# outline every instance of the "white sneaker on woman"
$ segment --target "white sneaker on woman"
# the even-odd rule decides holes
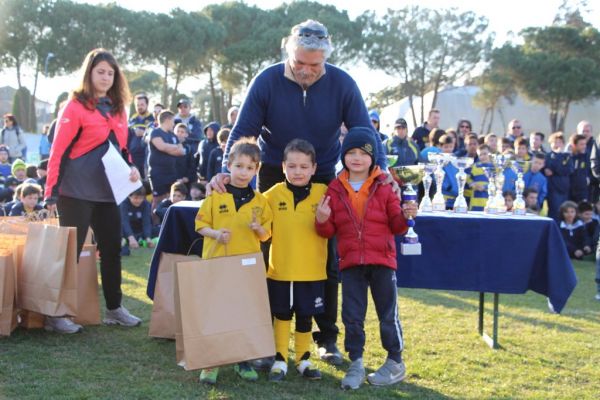
[[[107,325],[119,325],[129,327],[139,326],[142,322],[141,319],[129,313],[129,311],[124,307],[122,306],[114,310],[106,310],[105,317],[103,323]]]

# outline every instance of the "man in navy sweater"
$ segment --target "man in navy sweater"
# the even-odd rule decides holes
[[[327,184],[335,178],[335,166],[339,159],[341,150],[339,139],[342,122],[348,129],[360,126],[370,128],[379,147],[376,163],[387,172],[385,154],[380,138],[372,127],[366,106],[356,83],[345,71],[325,62],[333,50],[326,26],[312,20],[308,20],[293,27],[286,43],[287,60],[270,66],[258,74],[251,83],[235,124],[229,136],[223,159],[223,166],[227,166],[227,157],[232,144],[243,136],[256,136],[262,152],[261,166],[258,176],[258,187],[261,192],[286,179],[282,170],[283,150],[292,139],[298,138],[307,140],[315,147],[317,168],[312,182]],[[320,331],[313,335],[323,359],[338,365],[342,362],[342,357],[336,345],[338,330],[336,325],[338,301],[338,270],[335,261],[334,241],[330,241],[327,266],[328,278],[326,283],[325,312],[315,318]],[[217,174],[207,186],[207,190],[225,191],[225,183],[230,182],[227,174]]]

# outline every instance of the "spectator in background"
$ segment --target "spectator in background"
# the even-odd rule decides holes
[[[406,119],[400,118],[395,121],[394,130],[392,137],[386,140],[384,144],[384,149],[386,150],[386,154],[399,156],[393,166],[400,166],[413,165],[417,164],[419,156],[419,152],[416,145],[408,136],[408,131]]]
[[[4,178],[6,178],[12,175],[12,165],[9,160],[9,150],[6,146],[2,145],[0,145],[0,175]]]
[[[560,230],[570,257],[577,259],[582,259],[584,255],[590,254],[592,250],[591,247],[591,239],[588,235],[584,224],[577,216],[577,203],[570,201],[565,201],[560,207]]]
[[[20,192],[19,199],[12,207],[8,216],[27,216],[43,209],[42,205],[38,203],[39,199],[42,194],[42,190],[39,185],[31,183],[22,183]]]
[[[531,189],[536,190],[537,210],[541,210],[544,201],[548,193],[548,188],[547,179],[544,174],[543,171],[545,164],[545,160],[546,156],[542,153],[535,153],[532,158],[530,170],[524,174],[523,178],[526,190]]]
[[[230,133],[230,129],[226,128],[221,128],[217,134],[217,141],[219,146],[212,150],[209,156],[207,169],[207,173],[206,180],[209,181],[218,173],[222,170],[222,161],[223,155],[228,138]]]
[[[599,231],[598,233],[599,221],[593,218],[593,208],[592,204],[587,201],[583,201],[578,204],[577,214],[579,218],[583,223],[586,229],[588,236],[591,240],[592,252],[596,252],[596,245],[598,241]]]
[[[523,136],[523,129],[522,125],[520,121],[516,119],[512,119],[508,124],[508,130],[506,136],[510,141],[512,146],[512,143],[514,143],[515,139]]]
[[[600,195],[600,190],[599,186],[600,182],[594,175],[592,171],[591,161],[592,153],[597,146],[597,143],[593,135],[593,127],[589,121],[583,120],[578,123],[577,128],[577,134],[582,135],[586,138],[586,164],[589,170],[588,176],[590,177],[590,183],[588,191],[588,199],[592,202],[597,201]]]
[[[539,215],[540,210],[538,198],[538,193],[535,188],[531,187],[527,188],[523,191],[523,196],[525,203],[526,208],[526,212],[534,214]]]
[[[37,168],[37,183],[43,188],[41,189],[45,189],[46,181],[47,177],[48,161],[47,159],[43,159],[39,164]]]
[[[490,149],[488,145],[484,144],[478,146],[478,159],[468,171],[467,183],[464,194],[469,204],[469,210],[474,211],[484,211],[488,198],[488,188],[489,180],[484,170],[494,167],[492,166],[490,156]]]
[[[128,144],[128,148],[133,162],[140,172],[142,178],[145,178],[146,163],[147,157],[147,145],[144,140],[144,136],[150,125],[154,122],[154,115],[148,111],[149,98],[144,94],[137,94],[135,97],[135,102],[136,112],[129,118]]]
[[[187,142],[191,147],[194,153],[197,151],[199,143],[203,139],[202,124],[198,118],[191,113],[191,106],[192,104],[190,100],[186,98],[182,98],[177,102],[178,113],[175,117],[175,124],[184,123],[188,128],[188,135]]]
[[[508,138],[504,137],[503,139],[502,137],[501,153],[506,153],[507,151],[514,152],[513,147],[513,142]]]
[[[452,153],[454,153],[457,151],[457,147],[458,137],[457,132],[453,129],[455,128],[447,128],[445,131],[446,135],[448,135],[452,137],[454,142],[454,148],[452,149]]]
[[[371,122],[371,123],[376,132],[380,135],[381,139],[382,143],[383,142],[388,139],[387,135],[383,134],[380,130],[380,117],[377,111],[375,110],[371,110],[369,111],[369,115]]]
[[[198,182],[193,182],[190,186],[190,193],[189,191],[191,201],[199,201],[204,199],[205,197],[205,186],[202,184]]]
[[[463,143],[463,148],[455,151],[455,155],[458,157],[469,157],[473,158],[476,163],[478,160],[478,152],[479,142],[478,138],[476,134],[472,134],[470,133],[464,138]]]
[[[17,159],[12,163],[11,170],[12,176],[16,178],[19,183],[20,183],[24,182],[27,178],[27,167],[26,163],[22,160],[21,159]]]
[[[428,135],[432,129],[437,129],[439,125],[440,115],[440,111],[436,109],[431,109],[429,112],[427,121],[421,126],[416,128],[411,137],[412,139],[417,145],[421,151],[425,148],[424,137]]]
[[[50,126],[51,125],[47,124],[43,126],[43,130],[41,136],[39,146],[39,150],[40,158],[41,160],[48,159],[50,152],[51,145],[48,136],[50,130]]]
[[[590,170],[587,160],[586,148],[588,141],[585,136],[579,134],[575,134],[570,137],[571,158],[573,163],[573,171],[570,177],[570,189],[569,200],[579,203],[585,200],[589,200]]]
[[[497,154],[498,152],[498,142],[497,144],[498,139],[496,135],[494,133],[490,133],[485,136],[484,143],[485,144],[489,146],[491,155],[492,154]]]
[[[26,144],[22,132],[14,115],[10,114],[6,114],[3,116],[4,126],[0,133],[0,144],[5,145],[9,150],[9,159],[11,162],[16,159],[24,157],[24,151],[26,148]]]
[[[570,154],[563,152],[565,145],[565,140],[562,132],[556,132],[549,137],[551,152],[546,155],[545,169],[544,172],[548,180],[548,216],[559,222],[561,215],[560,209],[562,204],[567,201],[570,191],[570,177],[573,171],[573,164]]]
[[[440,145],[440,138],[445,135],[446,135],[445,131],[441,129],[435,128],[429,132],[428,137],[428,141],[430,145],[421,151],[419,157],[422,162],[428,162],[428,154],[432,152],[434,153],[438,153],[442,152]]]
[[[458,170],[453,163],[448,163],[443,168],[445,173],[442,188],[442,192],[446,201],[446,209],[452,209],[454,204],[455,199],[458,194],[458,184],[456,176]],[[454,138],[449,135],[442,135],[439,140],[440,151],[445,154],[451,154],[455,146]]]
[[[197,156],[199,160],[198,167],[198,173],[201,180],[208,181],[207,175],[207,171],[209,163],[209,159],[211,152],[215,149],[219,147],[217,139],[217,134],[220,130],[220,126],[218,122],[214,121],[206,125],[204,129],[204,133],[205,137],[200,143]]]
[[[158,232],[154,231],[152,225],[150,204],[145,198],[146,193],[143,187],[131,193],[119,206],[121,215],[122,236],[125,240],[121,250],[121,255],[126,256],[130,255],[130,249],[135,249],[139,248],[141,243],[145,242],[148,247],[155,247],[152,238],[156,236]]]
[[[461,150],[465,148],[465,139],[469,137],[472,132],[472,125],[470,121],[465,119],[461,119],[458,123],[457,129],[456,130],[458,139],[457,146],[457,150]],[[474,152],[476,153],[477,148]]]
[[[237,106],[234,106],[230,107],[227,113],[227,119],[228,123],[221,128],[223,128],[232,129],[236,122],[239,111],[239,107]]]
[[[545,135],[541,132],[532,132],[529,137],[530,151],[531,155],[532,154],[537,152],[545,154],[547,152],[546,151],[543,146],[543,143],[545,139]]]
[[[175,134],[180,144],[184,147],[185,153],[184,155],[176,158],[176,169],[177,181],[184,183],[188,187],[192,182],[196,182],[197,178],[195,164],[194,155],[189,144],[185,142],[188,136],[187,125],[180,123],[174,127]]]
[[[503,192],[503,195],[506,207],[506,211],[508,212],[512,212],[513,210],[514,202],[516,197],[515,193],[511,190],[507,190]]]
[[[163,199],[153,213],[159,220],[159,224],[161,226],[167,211],[170,206],[186,199],[188,193],[187,188],[183,183],[179,182],[174,182],[170,189],[170,193],[169,198]]]
[[[530,166],[531,156],[528,149],[528,144],[527,140],[523,137],[518,137],[514,142],[515,160],[520,168],[521,172],[525,173],[529,170]]]

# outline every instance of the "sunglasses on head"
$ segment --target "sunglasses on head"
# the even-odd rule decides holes
[[[318,30],[307,28],[301,28],[298,32],[297,36],[304,37],[309,37],[314,36],[321,40],[323,39],[327,39],[328,37],[328,32],[324,30]]]

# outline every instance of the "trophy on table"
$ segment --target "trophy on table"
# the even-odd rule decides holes
[[[526,215],[526,205],[525,201],[523,197],[523,193],[525,186],[523,178],[522,165],[515,160],[511,166],[513,170],[517,173],[517,179],[515,183],[515,188],[516,196],[515,200],[513,204],[513,215]]]
[[[419,211],[424,212],[429,212],[433,211],[432,201],[430,197],[430,191],[433,180],[432,175],[436,169],[436,164],[430,163],[419,163],[419,165],[422,165],[424,170],[423,184],[424,188],[424,196],[420,203]]]
[[[412,185],[417,185],[424,179],[424,169],[423,165],[412,165],[410,166],[406,166],[390,167],[389,169],[392,176],[399,184],[403,188],[401,196],[403,202],[411,202],[416,203],[418,196],[416,191]],[[419,242],[418,235],[414,232],[415,221],[410,217],[407,222],[409,228],[403,239],[400,250],[402,255],[421,255],[421,245]]]
[[[442,192],[442,187],[444,179],[445,173],[443,167],[449,163],[453,157],[453,156],[449,154],[439,153],[428,153],[428,160],[436,166],[434,174],[436,185],[436,192],[434,196],[432,201],[432,205],[433,211],[445,211],[446,207],[446,202]]]
[[[505,154],[496,154],[491,156],[492,162],[495,168],[495,183],[496,193],[494,201],[495,203],[494,213],[501,214],[506,213],[507,210],[505,201],[503,195],[503,188],[505,180],[504,171],[507,167],[508,169],[511,165],[511,155]]]
[[[455,200],[453,210],[457,213],[466,213],[468,210],[468,206],[466,200],[464,196],[464,189],[467,179],[467,174],[465,173],[465,169],[471,167],[474,161],[474,159],[470,157],[455,157],[451,159],[452,164],[460,171],[456,175],[458,186],[458,195]]]
[[[488,197],[485,208],[485,212],[493,214],[497,212],[495,200],[496,189],[495,182],[495,167],[491,166],[487,166],[483,168],[484,173],[488,180]]]

